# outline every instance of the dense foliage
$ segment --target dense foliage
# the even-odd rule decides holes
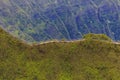
[[[97,40],[89,40],[91,41],[86,40],[73,42],[66,43],[68,42],[53,42],[45,44],[38,45],[34,44],[33,45],[29,45],[13,37],[7,33],[0,29],[0,80],[120,80],[120,45],[119,45],[109,42]]]
[[[97,34],[89,33],[91,34],[87,34],[83,36],[83,39],[90,40],[101,40],[108,41],[112,41],[111,38],[110,38],[104,34]]]
[[[58,40],[64,39],[71,40],[78,39],[82,38],[83,35],[89,33],[102,33],[106,34],[114,40],[120,40],[120,17],[119,19],[120,13],[120,0],[0,0],[0,25],[2,25],[5,29],[18,37],[31,42],[36,41],[40,42],[41,41],[45,41],[53,39],[60,39]]]

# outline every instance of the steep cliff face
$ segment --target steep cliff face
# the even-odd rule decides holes
[[[24,39],[27,41],[44,41],[54,39],[64,39],[71,40],[78,39],[82,38],[83,35],[87,33],[102,33],[106,34],[112,38],[114,40],[120,40],[120,34],[119,36],[120,30],[120,21],[119,17],[120,13],[120,1],[118,0],[0,0],[0,25],[1,25],[7,30],[20,38]]]

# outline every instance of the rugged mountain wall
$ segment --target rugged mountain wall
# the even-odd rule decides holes
[[[118,0],[0,0],[0,25],[1,25],[8,31],[12,33],[20,38],[24,39],[27,41],[44,41],[54,39],[60,39],[58,40],[64,39],[71,40],[78,39],[82,38],[83,35],[89,33],[102,33],[106,34],[112,38],[114,40],[120,40],[120,34],[119,36],[120,30],[120,18],[119,20],[120,12],[120,1]]]

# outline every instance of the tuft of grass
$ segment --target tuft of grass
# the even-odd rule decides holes
[[[97,40],[110,41],[111,43],[112,39],[111,39],[107,36],[104,34],[96,34],[90,33],[83,36],[83,38],[87,40]]]

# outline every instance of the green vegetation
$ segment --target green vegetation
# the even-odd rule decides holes
[[[34,45],[29,45],[11,36],[7,33],[0,29],[0,80],[120,80],[120,45],[115,44],[110,42],[97,40],[91,40],[89,44],[87,40],[72,42],[69,43],[65,42],[53,42],[45,44],[38,45],[32,44]]]
[[[108,41],[112,41],[109,37],[104,34],[97,34],[89,33],[91,34],[87,34],[83,36],[84,39],[89,40],[101,40]]]

